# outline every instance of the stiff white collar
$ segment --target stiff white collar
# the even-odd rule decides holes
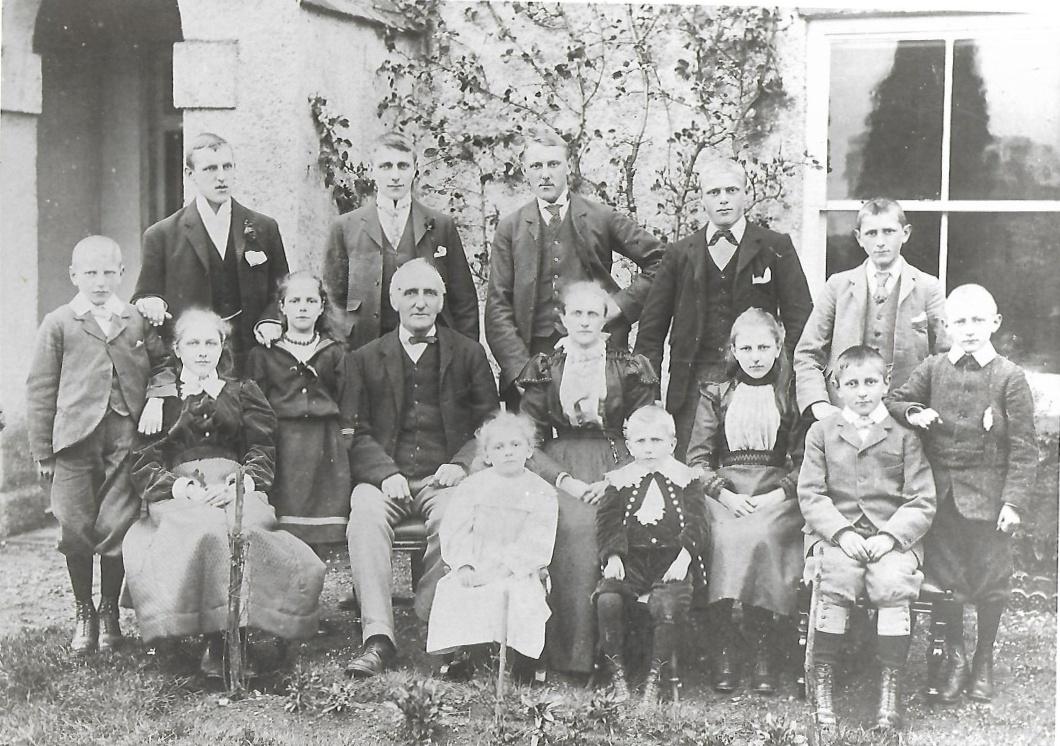
[[[389,215],[399,215],[403,214],[407,216],[408,212],[411,208],[412,195],[411,191],[400,199],[396,201],[377,196],[376,201],[377,209]]]
[[[738,246],[742,240],[747,226],[747,221],[745,216],[741,216],[738,220],[727,229],[721,228],[708,221],[706,232],[706,238],[708,241],[712,238],[714,234],[720,230],[728,230],[733,236]]]
[[[81,317],[88,313],[98,316],[103,316],[105,311],[106,318],[112,315],[123,316],[126,311],[126,305],[117,296],[113,294],[101,305],[95,305],[85,296],[80,292],[68,303],[71,309],[77,317]]]
[[[190,369],[185,367],[181,371],[179,378],[180,384],[181,398],[185,399],[198,394],[204,391],[215,399],[224,387],[226,382],[218,377],[215,369],[209,377],[201,378],[193,373]]]
[[[881,401],[877,406],[867,417],[871,420],[873,424],[880,424],[888,415],[888,411]],[[842,411],[842,416],[848,423],[856,425],[861,423],[862,416],[845,407]]]
[[[996,351],[991,342],[988,342],[971,355],[981,367],[984,367],[999,355]],[[959,346],[954,345],[948,353],[948,358],[951,363],[955,365],[966,353]]]
[[[651,473],[658,472],[681,488],[686,486],[693,480],[693,473],[691,469],[671,456],[666,459],[657,468],[650,468],[636,461],[605,474],[605,478],[613,487],[622,488],[636,486],[646,476]]]
[[[195,199],[196,207],[210,238],[219,254],[224,257],[227,248],[232,216],[232,202],[231,198],[226,199],[215,212],[204,196],[198,194]]]
[[[427,343],[421,343],[411,344],[409,340],[414,333],[407,329],[402,325],[398,325],[398,331],[399,341],[407,354],[414,363],[418,363],[418,361],[427,348]],[[423,336],[437,336],[437,330],[436,325],[432,325],[429,331],[425,332]]]

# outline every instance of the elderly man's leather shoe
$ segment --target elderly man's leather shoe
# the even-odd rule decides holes
[[[351,660],[345,669],[345,673],[349,676],[357,678],[368,678],[379,674],[386,670],[396,654],[392,643],[386,638],[382,636],[372,636]]]

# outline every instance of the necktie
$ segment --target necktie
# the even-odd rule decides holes
[[[549,215],[548,224],[550,227],[557,224],[560,218],[561,206],[556,204],[549,204],[545,206],[545,208]]]
[[[713,246],[722,238],[726,239],[728,242],[734,246],[738,245],[732,233],[727,229],[722,229],[715,232],[708,242],[707,246],[709,248]]]
[[[889,294],[886,287],[888,281],[890,276],[889,272],[875,272],[876,288],[873,298],[874,302],[880,304],[886,301]]]
[[[980,367],[977,360],[975,359],[973,355],[965,353],[958,361],[958,367],[966,368],[974,370]]]
[[[435,344],[437,341],[437,335],[411,335],[408,342],[410,345],[419,344]]]

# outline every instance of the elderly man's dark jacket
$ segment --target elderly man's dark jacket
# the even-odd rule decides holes
[[[346,385],[340,404],[342,420],[353,424],[353,440],[350,453],[351,474],[355,483],[368,483],[378,486],[385,478],[401,472],[394,459],[404,406],[404,352],[397,329],[349,353],[346,360]],[[457,463],[469,469],[476,452],[475,432],[499,406],[496,383],[484,350],[481,345],[449,329],[438,326],[439,368],[440,406],[449,463]]]
[[[670,373],[666,405],[671,413],[679,412],[696,374],[696,358],[702,338],[704,313],[701,304],[706,302],[706,262],[711,261],[707,249],[706,226],[669,247],[657,273],[640,319],[635,347],[635,352],[646,356],[661,376],[664,340],[670,333]],[[757,307],[774,315],[783,324],[786,333],[785,346],[789,357],[802,332],[812,306],[806,279],[792,243],[788,236],[748,222],[738,249],[732,312],[734,317],[751,307]]]
[[[490,270],[485,313],[485,338],[501,368],[501,386],[505,389],[515,380],[531,357],[529,352],[537,301],[537,285],[541,278],[541,248],[538,237],[542,227],[540,210],[536,199],[500,220],[491,249]],[[628,335],[631,324],[639,318],[657,266],[662,259],[663,249],[659,241],[628,217],[608,207],[572,193],[568,208],[575,236],[579,260],[587,275],[607,289],[622,312],[622,321],[608,326],[613,341],[621,343]],[[627,288],[621,289],[612,277],[613,251],[636,263],[641,271]]]

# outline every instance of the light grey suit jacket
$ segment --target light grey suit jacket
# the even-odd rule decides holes
[[[864,332],[869,297],[865,263],[856,268],[831,276],[816,302],[795,348],[793,361],[796,378],[796,398],[800,412],[819,401],[839,402],[832,371],[839,355],[850,347],[864,343]],[[915,367],[932,353],[948,349],[943,324],[944,290],[939,280],[905,262],[899,286],[899,304],[892,349],[891,391],[905,382]]]

